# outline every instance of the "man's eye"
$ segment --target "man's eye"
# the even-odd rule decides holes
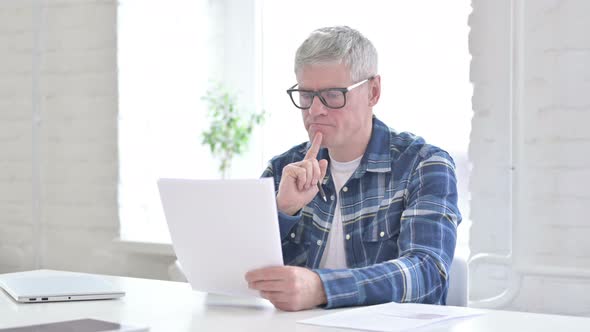
[[[325,96],[325,98],[336,99],[334,98],[339,98],[341,96],[341,92],[339,91],[329,91],[324,94]]]

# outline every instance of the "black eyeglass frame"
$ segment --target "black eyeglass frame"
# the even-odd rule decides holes
[[[365,83],[375,78],[375,76],[370,77],[345,88],[329,88],[315,91],[311,90],[295,89],[298,84],[298,82],[287,90],[286,91],[289,95],[292,102],[298,109],[307,110],[313,105],[313,99],[317,96],[322,103],[322,104],[331,109],[340,109],[346,106],[347,99],[346,97],[346,93]],[[342,93],[344,98],[343,105],[337,107],[333,107],[327,104],[326,100],[322,96],[321,94],[330,91],[337,91]],[[311,94],[311,99],[310,106],[305,108],[298,106],[294,99],[292,93],[295,92],[303,92]]]

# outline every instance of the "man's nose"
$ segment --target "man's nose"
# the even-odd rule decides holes
[[[327,112],[327,108],[321,101],[319,97],[320,96],[315,96],[312,101],[312,104],[309,110],[310,115],[314,116],[326,114]]]

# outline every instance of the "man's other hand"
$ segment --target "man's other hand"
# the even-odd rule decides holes
[[[261,296],[270,301],[276,308],[286,311],[296,311],[308,309],[327,303],[325,292],[320,278],[318,274],[306,268],[291,266],[281,266],[258,269],[248,272],[245,276],[250,288],[260,291]]]

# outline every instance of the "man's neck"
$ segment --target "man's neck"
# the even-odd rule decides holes
[[[330,157],[339,162],[348,162],[354,160],[358,158],[364,154],[366,150],[371,137],[372,129],[371,127],[368,132],[363,135],[359,138],[353,140],[353,143],[346,145],[335,147],[329,148]]]

